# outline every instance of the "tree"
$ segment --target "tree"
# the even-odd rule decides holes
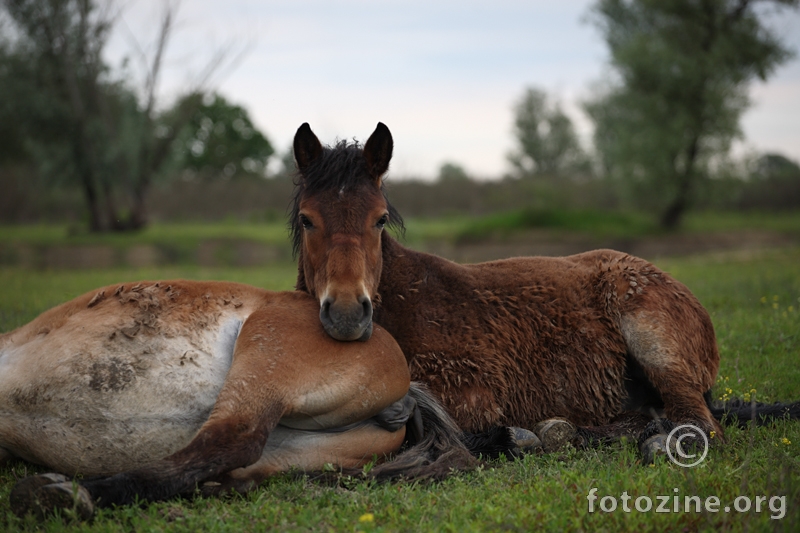
[[[458,164],[448,162],[441,165],[438,176],[438,181],[441,183],[447,183],[456,184],[469,182],[470,178],[466,171]]]
[[[759,209],[772,211],[779,210],[797,210],[800,206],[800,164],[774,152],[763,155],[750,164],[749,179],[744,181],[738,204],[739,208]]]
[[[157,86],[166,49],[173,31],[177,4],[167,2],[158,26],[158,34],[151,55],[139,50],[138,58],[144,67],[144,78],[139,86],[120,76],[116,77],[103,58],[103,50],[116,18],[107,1],[101,8],[92,0],[1,0],[0,18],[10,26],[0,66],[1,96],[16,95],[15,104],[25,111],[15,111],[20,119],[16,131],[21,136],[28,159],[37,162],[41,174],[53,182],[68,182],[79,186],[86,201],[90,230],[99,231],[140,229],[147,223],[145,204],[147,191],[156,175],[168,159],[174,138],[201,103],[205,85],[224,59],[225,53],[218,53],[170,114],[158,114]]]
[[[518,144],[518,150],[509,155],[509,159],[519,175],[523,176],[540,175],[557,175],[585,168],[586,159],[577,138],[571,121],[558,103],[551,103],[544,91],[529,87],[515,107],[514,135]]]
[[[244,108],[230,103],[219,94],[210,94],[205,97],[177,139],[177,147],[180,168],[189,170],[204,179],[243,177],[265,177],[266,167],[269,159],[274,153],[273,147],[264,135],[256,129]]]
[[[659,211],[661,226],[668,229],[677,227],[696,194],[699,182],[707,177],[714,162],[728,153],[732,140],[741,134],[739,124],[742,113],[748,107],[747,86],[754,77],[764,79],[791,54],[773,33],[762,24],[754,7],[755,1],[745,0],[599,0],[593,9],[593,20],[602,32],[611,51],[611,61],[618,78],[598,98],[586,104],[586,110],[595,122],[595,145],[608,176],[625,182],[640,206]],[[772,4],[796,7],[799,0],[770,0]]]

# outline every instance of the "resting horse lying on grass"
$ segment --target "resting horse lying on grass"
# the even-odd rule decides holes
[[[710,410],[709,401],[720,360],[710,316],[688,288],[647,261],[613,250],[597,250],[567,257],[523,257],[463,266],[433,255],[405,248],[383,230],[389,224],[402,228],[402,219],[385,198],[382,180],[392,156],[393,142],[388,128],[380,123],[363,147],[345,142],[324,148],[306,123],[298,129],[293,143],[298,170],[291,223],[299,269],[296,288],[309,292],[319,303],[321,324],[336,339],[368,339],[375,322],[388,330],[402,347],[413,378],[427,384],[464,431],[479,431],[498,424],[531,428],[555,416],[569,422],[551,421],[538,428],[546,448],[576,435],[572,424],[584,425],[576,434],[580,440],[613,438],[623,434],[648,437],[675,423],[689,423],[723,438],[718,420],[729,410]],[[759,406],[755,416],[800,416],[800,404]],[[737,410],[740,420],[751,417],[749,405]],[[647,446],[663,446],[663,433]],[[653,412],[669,419],[651,422]]]
[[[0,337],[0,461],[15,456],[69,475],[108,476],[81,481],[76,494],[80,515],[90,516],[94,505],[128,504],[138,499],[158,500],[189,491],[207,481],[203,492],[246,491],[268,476],[289,469],[320,470],[328,463],[351,469],[398,451],[406,438],[408,420],[419,442],[391,461],[372,468],[372,477],[443,477],[453,468],[467,468],[476,462],[459,439],[460,431],[421,387],[410,386],[409,373],[402,352],[388,333],[377,327],[369,342],[345,343],[330,339],[319,325],[317,303],[303,293],[275,293],[240,284],[217,282],[163,281],[120,284],[98,289],[48,311],[30,323]],[[44,475],[22,480],[12,492],[12,506],[18,513],[73,506],[73,485],[64,476]]]

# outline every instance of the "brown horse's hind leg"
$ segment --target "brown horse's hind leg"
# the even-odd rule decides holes
[[[577,428],[575,437],[572,442],[578,448],[589,447],[601,444],[608,444],[619,441],[623,438],[627,438],[637,440],[641,434],[648,426],[652,422],[653,418],[646,414],[639,412],[626,411],[614,418],[609,424],[601,426],[579,427]]]
[[[712,386],[717,373],[719,358],[712,325],[707,314],[693,297],[685,293],[665,295],[656,292],[639,296],[643,300],[652,300],[651,304],[622,316],[620,326],[630,355],[640,367],[645,377],[660,396],[663,403],[665,417],[673,422],[694,424],[707,433],[714,431],[721,437],[722,429],[711,413],[703,396]]]
[[[534,431],[541,441],[540,446],[544,452],[553,452],[570,443],[577,448],[587,448],[603,444],[610,444],[619,441],[624,438],[638,440],[643,431],[650,425],[653,420],[651,416],[640,412],[626,411],[614,418],[610,423],[600,426],[576,426],[563,419],[549,419],[541,422],[535,426]]]
[[[0,447],[0,468],[4,465],[14,457],[11,453],[3,448]]]

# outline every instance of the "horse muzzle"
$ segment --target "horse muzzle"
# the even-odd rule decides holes
[[[320,309],[320,320],[326,333],[334,339],[342,341],[368,340],[371,336],[373,328],[372,319],[373,306],[369,297],[362,295],[355,302],[345,303],[327,296],[322,302]]]

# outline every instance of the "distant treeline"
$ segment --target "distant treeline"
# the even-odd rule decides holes
[[[405,217],[435,217],[459,214],[478,215],[521,209],[546,210],[552,208],[637,211],[636,205],[620,195],[612,182],[599,178],[572,180],[567,178],[509,179],[479,182],[467,179],[429,182],[391,177],[387,180],[389,199]],[[210,221],[232,219],[255,221],[272,221],[284,218],[294,185],[288,178],[220,181],[189,181],[175,180],[150,189],[148,199],[149,215],[153,221]],[[695,208],[729,210],[785,210],[800,209],[800,167],[782,158],[778,167],[765,163],[749,179],[725,178],[704,181],[697,196]],[[0,173],[0,223],[64,222],[80,224],[85,221],[85,208],[81,194],[75,188],[40,185],[34,177],[35,173],[23,167],[2,167]]]

